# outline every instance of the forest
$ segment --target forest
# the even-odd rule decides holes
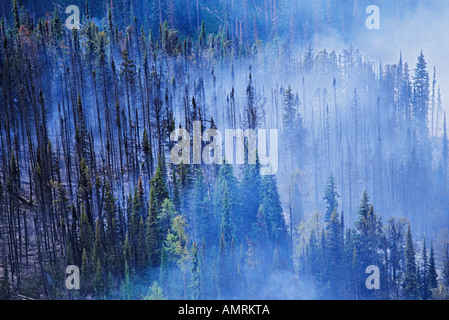
[[[437,65],[428,64],[434,50],[413,52],[415,60],[407,61],[399,49],[395,64],[375,60],[353,43],[367,35],[365,7],[376,3],[382,8],[384,25],[393,26],[420,7],[417,0],[374,1],[300,0],[167,0],[49,1],[13,0],[0,3],[0,299],[185,300],[245,299],[302,300],[448,300],[449,294],[449,142],[444,99],[445,87]],[[183,129],[191,135],[197,130],[277,130],[279,141],[277,171],[266,175],[261,157],[272,150],[256,150],[254,163],[250,161],[250,137],[244,140],[244,164],[231,164],[224,160],[217,163],[173,162],[171,151],[182,138],[172,134]],[[67,266],[79,267],[80,289],[67,288]],[[366,283],[370,265],[379,269],[379,288],[369,288]],[[72,28],[67,10],[68,5],[79,8],[79,26]],[[341,48],[318,46],[337,33]],[[205,148],[207,138],[195,146],[191,138],[191,148]]]

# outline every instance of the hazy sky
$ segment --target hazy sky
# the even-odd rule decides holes
[[[357,47],[371,59],[377,61],[381,60],[385,64],[397,63],[399,58],[399,52],[402,52],[404,61],[408,62],[411,73],[415,67],[418,55],[423,50],[428,66],[430,81],[432,81],[433,73],[433,67],[436,66],[437,70],[437,80],[439,85],[440,84],[444,110],[449,111],[449,62],[448,58],[449,52],[449,2],[439,0],[431,1],[421,2],[417,11],[410,15],[405,16],[401,21],[397,22],[384,16],[388,15],[382,12],[382,6],[379,4],[381,23],[380,30],[367,30],[361,34],[364,35],[356,40]]]

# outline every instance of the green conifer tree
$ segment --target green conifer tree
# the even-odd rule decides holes
[[[212,204],[209,198],[207,187],[204,181],[203,175],[201,171],[198,171],[196,180],[195,185],[193,198],[193,208],[195,221],[194,230],[195,234],[195,238],[208,243],[212,242],[213,236],[213,230],[210,225],[214,225],[211,218]]]
[[[146,247],[147,245],[149,263],[151,267],[155,267],[159,266],[161,256],[161,252],[162,240],[161,231],[159,223],[159,218],[158,209],[156,195],[154,186],[151,186],[150,191],[149,212],[146,224]]]
[[[324,199],[326,203],[326,212],[324,218],[325,222],[329,222],[332,215],[335,210],[337,210],[338,206],[338,201],[339,195],[336,191],[335,180],[333,174],[331,174],[330,178],[329,176],[328,184],[325,191]]]
[[[434,254],[433,243],[431,243],[431,247],[429,261],[428,280],[428,285],[431,292],[437,288],[438,287],[438,283],[437,278],[438,280],[438,275],[436,269],[435,258]],[[428,298],[432,298],[432,294],[431,296]]]
[[[95,294],[97,299],[101,299],[104,297],[105,291],[105,286],[103,276],[103,272],[101,263],[99,258],[97,259],[94,280],[94,288]]]
[[[416,300],[420,298],[419,289],[419,282],[415,256],[415,251],[411,233],[411,229],[409,224],[406,237],[405,260],[405,269],[403,281],[402,286],[403,295],[404,299],[409,300]]]
[[[192,298],[195,300],[200,300],[202,296],[201,293],[201,266],[200,259],[197,246],[196,243],[193,243],[192,248],[192,257],[191,282]]]

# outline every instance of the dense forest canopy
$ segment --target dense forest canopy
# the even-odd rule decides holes
[[[311,0],[307,1],[264,0],[106,1],[13,1],[0,3],[0,143],[0,298],[83,299],[445,299],[449,297],[448,141],[444,97],[444,81],[440,81],[439,65],[429,65],[426,45],[413,54],[415,60],[407,60],[399,49],[394,63],[383,63],[355,45],[370,35],[365,25],[367,5],[379,5],[382,10],[382,30],[401,29],[397,22],[419,10],[418,1]],[[216,154],[217,149],[206,149],[211,141],[189,142],[190,162],[173,163],[172,150],[182,139],[172,132],[202,133],[208,130],[278,130],[279,146],[276,174],[265,174],[263,158],[268,152],[258,147],[252,163],[250,138],[245,139],[244,164],[196,162],[195,148]],[[79,266],[81,280],[79,291],[66,288],[66,267]],[[376,266],[380,273],[380,288],[372,290],[365,285],[367,267]],[[67,7],[75,5],[80,9],[80,28],[67,29]]]

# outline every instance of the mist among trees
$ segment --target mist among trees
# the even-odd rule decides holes
[[[2,98],[0,104],[0,299],[74,299],[447,299],[449,295],[449,179],[448,168],[449,144],[443,92],[438,66],[429,65],[425,46],[408,62],[398,50],[395,64],[374,61],[351,41],[365,35],[366,1],[200,0],[172,1],[37,1],[14,0],[0,4],[0,77]],[[194,122],[201,123],[201,133],[208,129],[277,129],[279,133],[279,167],[276,175],[262,175],[259,156],[268,150],[257,150],[256,163],[250,165],[246,151],[244,164],[173,164],[171,132],[179,128],[194,134]],[[397,1],[381,5],[388,18],[397,19],[417,9],[418,1]],[[80,290],[67,290],[65,268],[71,264],[80,268]],[[80,29],[65,27],[67,5],[78,5],[81,14]],[[380,268],[380,290],[369,290],[365,284],[368,265]],[[343,49],[317,47],[318,40],[339,33]]]

